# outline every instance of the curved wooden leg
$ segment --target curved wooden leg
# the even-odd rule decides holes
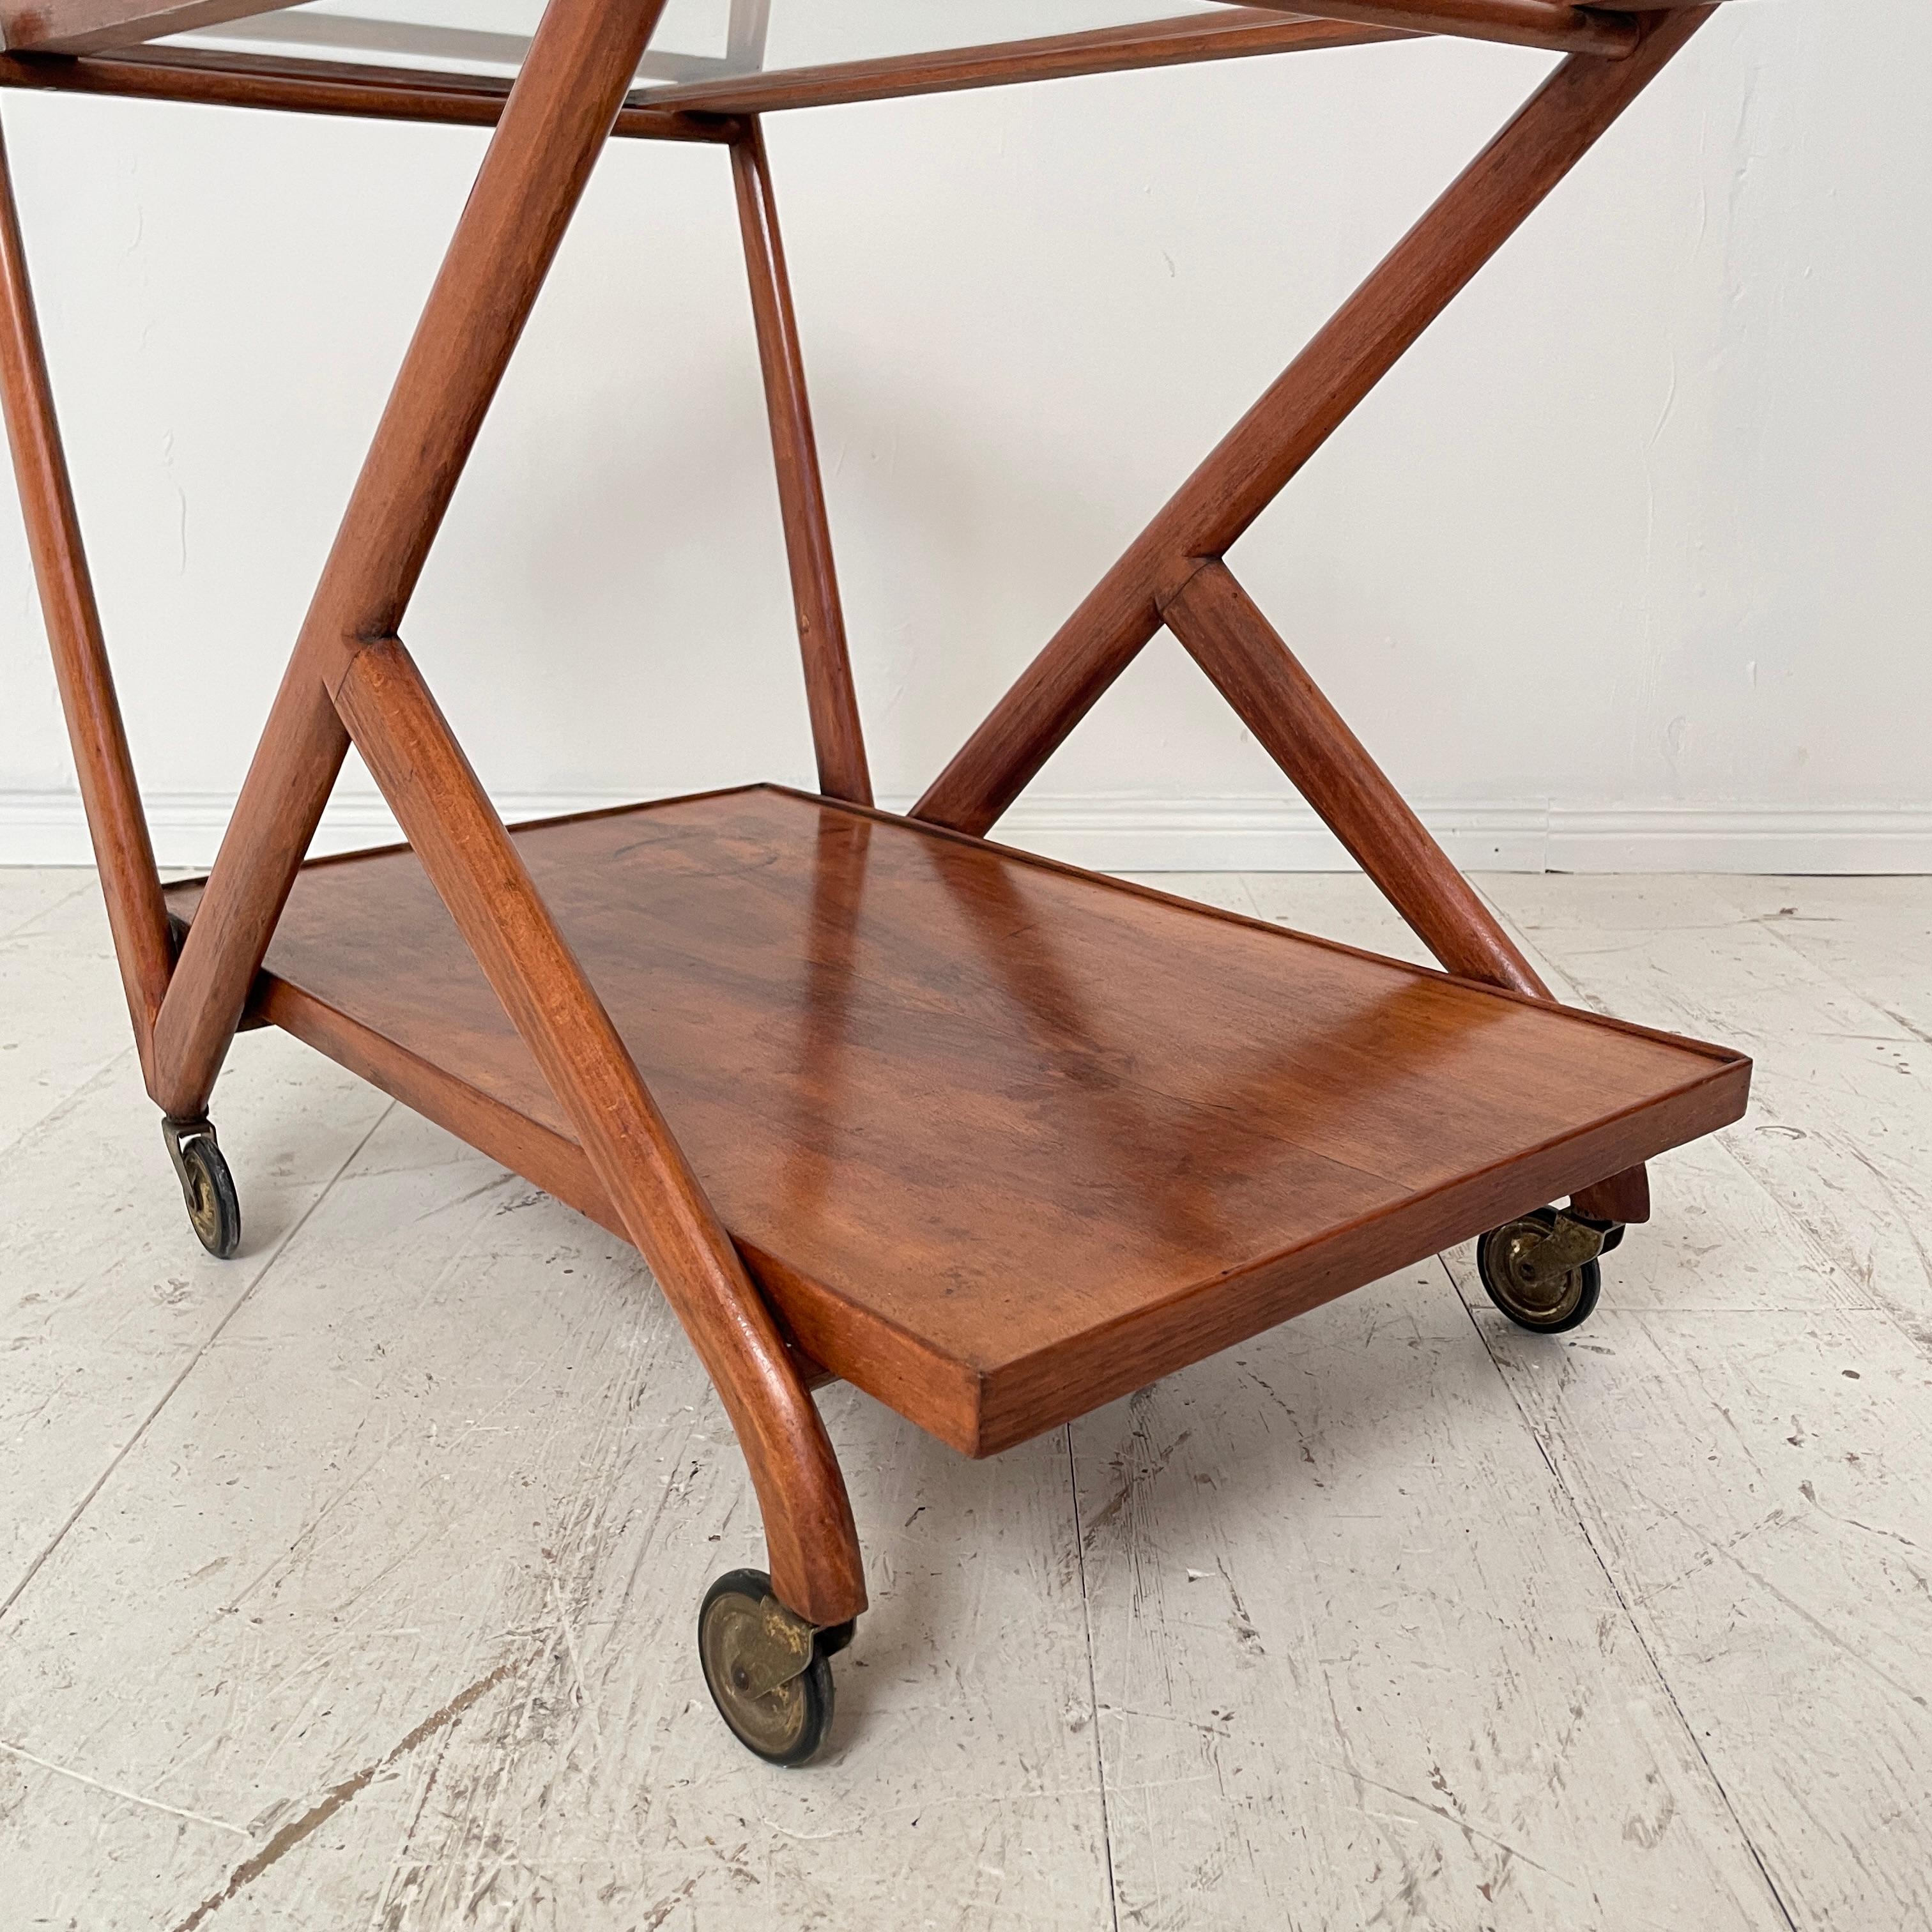
[[[784,1606],[814,1626],[838,1626],[860,1615],[866,1603],[857,1536],[842,1474],[820,1418],[771,1316],[601,1002],[542,902],[512,842],[406,650],[393,638],[355,650],[335,694],[350,733],[508,1013],[569,1114],[587,1156],[703,1360],[734,1426],[763,1509],[773,1588]]]

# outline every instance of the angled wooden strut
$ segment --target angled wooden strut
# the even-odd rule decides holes
[[[814,1624],[841,1624],[865,1607],[860,1555],[844,1484],[817,1412],[768,1311],[595,992],[538,895],[495,812],[395,634],[487,410],[661,10],[663,0],[550,0],[461,217],[361,472],[159,1018],[156,1052],[169,1111],[200,1110],[352,736],[519,1033],[564,1107],[586,1157],[700,1354],[734,1424],[764,1509],[774,1590],[790,1609]]]
[[[30,285],[4,141],[0,142],[0,389],[38,585],[82,798],[141,1063],[152,1093],[153,1030],[171,972],[172,951],[161,888],[106,651],[97,603],[85,555]]]
[[[1447,970],[1544,1000],[1552,997],[1545,983],[1220,560],[1208,559],[1190,572],[1160,602],[1166,622],[1300,791]],[[1650,1215],[1647,1177],[1640,1166],[1611,1177],[1574,1198],[1580,1212],[1606,1220],[1641,1222]]]
[[[1160,604],[1165,621],[1250,730],[1444,967],[1452,973],[1546,999],[1550,993],[1528,962],[1221,560],[1209,558],[1189,571]]]
[[[1449,969],[1546,998],[1546,989],[1218,560],[1715,8],[1706,6],[1648,17],[1628,58],[1573,55],[1417,224],[1178,492],[1076,612],[915,806],[914,816],[982,836],[1162,624],[1169,621],[1271,752],[1382,889]],[[1641,1221],[1649,1216],[1648,1182],[1637,1168],[1576,1196],[1578,1210],[1607,1220]]]
[[[826,795],[869,806],[873,799],[836,579],[829,524],[790,285],[760,123],[752,116],[732,145],[732,166],[771,429],[782,512],[820,788]]]
[[[1568,4],[1568,0],[1305,0],[1308,10],[1325,17],[1403,30],[1470,38],[1560,51],[1620,58],[1630,52],[1638,38],[1636,24],[1627,11]],[[1301,12],[1304,0],[1247,0],[1247,3],[1283,12]]]
[[[1444,309],[1715,9],[1713,6],[1652,16],[1635,52],[1624,60],[1570,56],[1423,218],[1197,469],[1082,604],[917,802],[913,816],[980,836],[988,831],[1079,722],[1162,626],[1159,595],[1186,560],[1220,556],[1241,536]]]

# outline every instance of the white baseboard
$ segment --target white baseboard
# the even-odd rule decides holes
[[[1801,874],[1932,873],[1932,804],[1906,808],[1650,806],[1590,809],[1537,805],[1422,805],[1418,810],[1458,866],[1470,872]],[[1353,863],[1310,810],[1295,800],[1267,797],[1162,801],[1092,796],[1020,801],[993,836],[1098,871],[1315,871],[1348,870]]]
[[[1420,814],[1457,864],[1466,869],[1526,872],[1932,873],[1932,804],[1894,808],[1649,806],[1608,808],[1500,804],[1423,806]],[[995,830],[998,838],[1096,870],[1137,872],[1342,870],[1351,862],[1308,808],[1294,800],[1269,796],[1178,800],[1094,795],[1022,800]],[[92,860],[79,796],[71,791],[0,792],[0,866],[87,866]],[[211,862],[233,802],[232,795],[164,793],[147,801],[158,858],[164,867],[201,868]],[[332,802],[315,849],[336,851],[397,838],[395,824],[379,797],[356,794]],[[626,803],[626,796],[596,794],[502,794],[498,806],[512,822]],[[904,809],[910,800],[887,799],[890,808]]]
[[[1642,807],[1615,810],[1552,811],[1544,871],[1576,873],[1652,872],[1816,874],[1932,874],[1932,804],[1900,808]]]

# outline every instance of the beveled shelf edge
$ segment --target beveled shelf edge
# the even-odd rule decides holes
[[[748,1270],[808,1370],[855,1385],[959,1452],[976,1460],[1003,1452],[1123,1395],[1523,1213],[1738,1120],[1748,1105],[1751,1060],[1735,1050],[1494,987],[907,817],[770,782],[754,782],[524,821],[508,828],[514,834],[761,791],[1000,854],[1002,859],[1199,916],[1453,984],[1498,1000],[1561,1012],[1569,1022],[1654,1042],[1706,1059],[1709,1069],[1657,1100],[1636,1105],[1532,1154],[1410,1196],[1396,1207],[1198,1283],[1030,1357],[990,1366],[963,1363],[761,1249],[734,1238]],[[622,1239],[628,1239],[580,1146],[569,1135],[530,1118],[264,968],[249,1000],[249,1018],[284,1030]],[[404,840],[310,860],[304,872],[410,852]],[[167,900],[199,892],[198,877],[166,886]]]
[[[1427,1258],[1536,1207],[1562,1200],[1602,1178],[1735,1123],[1748,1108],[1751,1062],[1739,1056],[1656,1101],[1641,1105],[1495,1169],[1478,1171],[1412,1196],[1396,1206],[1136,1311],[1132,1318],[1092,1330],[981,1378],[978,1436],[970,1455],[997,1454],[1171,1373],[1247,1341],[1287,1320]]]

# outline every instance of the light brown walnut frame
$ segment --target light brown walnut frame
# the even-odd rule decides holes
[[[350,745],[360,751],[449,912],[564,1108],[599,1188],[688,1332],[729,1412],[762,1504],[776,1594],[813,1626],[842,1625],[866,1605],[859,1545],[841,1474],[808,1390],[815,1366],[788,1342],[399,637],[410,598],[488,407],[599,152],[612,134],[727,146],[741,216],[820,785],[827,799],[872,803],[794,317],[759,114],[792,107],[1132,67],[1456,33],[1565,51],[1567,58],[1174,495],[925,794],[912,818],[980,839],[1158,628],[1169,628],[1447,969],[1541,1002],[1547,989],[1246,595],[1223,554],[1460,290],[1715,10],[1710,5],[1618,14],[1534,0],[1318,0],[1316,17],[1270,8],[985,48],[629,92],[662,0],[552,0],[514,86],[461,76],[140,46],[144,38],[253,10],[246,0],[154,8],[139,0],[20,0],[0,8],[8,43],[0,85],[494,126],[494,135],[374,436],[198,909],[178,950],[161,890],[109,668],[54,412],[4,151],[0,151],[0,385],[46,622],[148,1091],[170,1120],[200,1118]],[[1646,1219],[1648,1191],[1640,1166],[1590,1186],[1574,1205],[1604,1222]]]

